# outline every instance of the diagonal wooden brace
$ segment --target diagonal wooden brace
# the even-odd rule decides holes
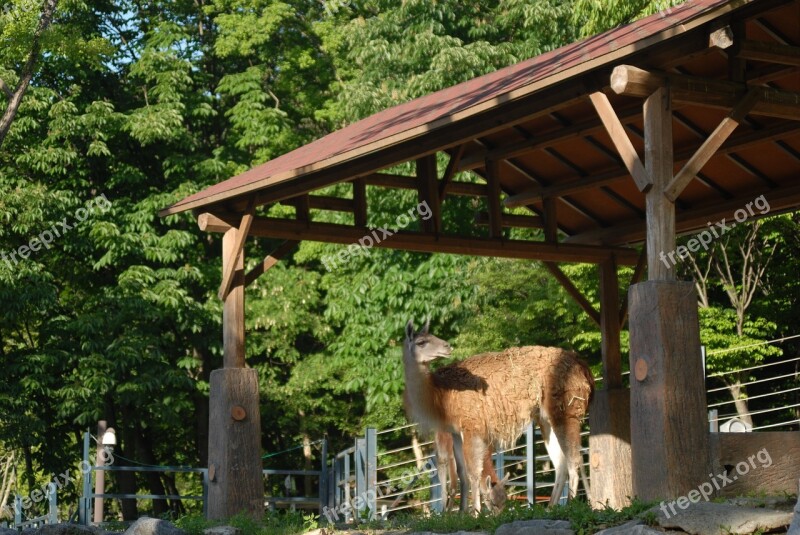
[[[753,88],[745,95],[728,116],[724,118],[713,132],[708,137],[665,188],[664,194],[671,202],[675,202],[679,195],[728,138],[746,115],[758,101],[760,94],[757,89]]]
[[[227,298],[232,286],[238,261],[243,252],[244,244],[254,219],[255,203],[255,197],[253,197],[248,204],[246,211],[243,216],[236,235],[236,241],[232,252],[226,264],[220,288],[217,296],[223,301]]]
[[[624,164],[641,192],[647,192],[652,184],[648,177],[643,164],[625,131],[624,127],[614,111],[608,98],[603,92],[595,92],[590,95],[590,99],[608,134],[615,146]]]

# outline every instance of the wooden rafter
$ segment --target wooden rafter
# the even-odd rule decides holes
[[[440,204],[443,202],[448,192],[448,189],[457,171],[466,148],[467,144],[461,144],[456,149],[453,155],[451,156],[442,178],[439,190],[439,200]]]
[[[226,264],[218,294],[219,298],[224,301],[231,289],[238,261],[243,252],[244,244],[254,220],[254,212],[255,208],[254,203],[254,198],[251,198],[248,208],[241,218],[236,237],[230,256]]]
[[[750,88],[756,92],[755,103],[749,113],[795,120],[800,120],[800,93],[778,90],[761,86],[749,88],[743,83],[706,78],[647,71],[628,65],[621,65],[614,68],[611,77],[611,87],[617,94],[640,97],[647,97],[659,88],[670,87],[672,103],[687,104],[716,108],[733,109]]]
[[[758,97],[758,92],[754,88],[740,101],[727,117],[725,117],[665,188],[664,193],[669,200],[674,202],[689,183],[694,178],[728,138],[744,117],[755,104]]]
[[[560,269],[556,263],[552,262],[542,262],[547,270],[552,274],[565,290],[598,326],[600,326],[600,314],[577,288],[565,273]]]
[[[526,228],[541,229],[545,227],[543,219],[537,216],[532,216],[509,214],[504,213],[502,216],[502,226],[505,228]],[[489,211],[482,211],[475,214],[475,224],[488,226],[490,219]]]
[[[595,92],[590,95],[590,99],[607,132],[618,152],[625,166],[641,192],[646,192],[652,185],[648,178],[641,160],[623,126],[615,112],[607,96],[601,92]]]
[[[245,276],[245,286],[248,286],[267,271],[273,267],[300,242],[295,240],[286,240],[271,253],[264,258],[264,260],[248,272]]]
[[[743,59],[752,60],[784,65],[796,66],[800,66],[800,47],[786,45],[759,41],[746,40],[740,43],[737,56]]]
[[[404,189],[418,189],[418,181],[416,177],[401,175],[379,173],[375,173],[363,177],[367,185],[385,187]],[[447,195],[474,196],[485,196],[487,193],[487,187],[483,184],[450,181],[447,190]]]
[[[329,223],[313,222],[309,225],[295,220],[257,217],[253,221],[249,233],[254,236],[291,240],[307,240],[348,245],[355,244],[365,236],[378,236],[373,241],[376,247],[431,253],[443,253],[552,261],[598,263],[613,253],[619,264],[634,265],[639,257],[634,249],[556,244],[517,240],[505,240],[456,236],[437,236],[433,234],[408,231],[394,231],[390,229],[374,229]],[[213,214],[205,213],[198,215],[198,224],[201,230],[209,232],[224,232],[236,224],[240,217],[236,214],[220,212]]]

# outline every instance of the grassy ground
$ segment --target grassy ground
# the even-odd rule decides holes
[[[187,516],[176,521],[176,525],[192,535],[202,535],[203,529],[216,525],[230,525],[240,528],[243,535],[297,535],[320,527],[333,528],[340,532],[355,527],[359,532],[398,531],[429,531],[439,533],[451,533],[457,531],[484,531],[491,534],[501,525],[518,520],[541,519],[553,519],[568,520],[577,535],[588,535],[604,528],[620,524],[640,516],[648,524],[654,520],[646,512],[653,503],[636,502],[619,512],[611,509],[593,510],[584,502],[574,501],[567,505],[546,509],[541,506],[532,507],[514,506],[508,507],[499,515],[482,515],[475,517],[468,514],[450,513],[423,516],[419,514],[402,514],[393,516],[387,520],[362,522],[355,526],[340,525],[332,526],[325,521],[319,524],[317,515],[287,512],[269,513],[262,522],[243,516],[235,517],[226,522],[209,522],[198,516]]]

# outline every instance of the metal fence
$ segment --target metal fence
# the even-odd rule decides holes
[[[334,457],[329,482],[329,503],[323,510],[323,515],[329,522],[350,521],[379,517],[385,518],[392,513],[414,508],[442,512],[444,504],[443,494],[437,474],[433,441],[415,443],[414,424],[379,431],[373,428],[367,428],[363,437],[358,437],[353,446],[341,451]],[[531,504],[548,500],[554,484],[554,469],[550,463],[538,430],[530,425],[515,446],[494,453],[493,459],[498,477],[502,479],[507,472],[510,478],[506,484],[509,498]],[[588,451],[588,430],[581,434],[584,445],[581,451],[585,455]],[[584,463],[587,472],[589,463]],[[578,494],[586,493],[582,488]],[[566,490],[562,500],[566,499]]]
[[[25,514],[22,496],[16,495],[14,501],[14,520],[10,525],[6,522],[0,523],[0,527],[16,529],[37,528],[47,524],[55,524],[59,522],[58,516],[57,495],[56,485],[51,483],[46,488],[45,495],[48,505],[48,511],[46,514],[31,518],[25,518]]]

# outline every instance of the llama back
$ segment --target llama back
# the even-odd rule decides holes
[[[537,418],[540,407],[553,405],[553,401],[545,399],[546,386],[551,383],[559,392],[575,392],[578,397],[590,395],[580,386],[586,381],[574,376],[576,368],[582,378],[582,373],[576,365],[579,361],[574,353],[558,348],[538,346],[511,347],[501,352],[480,354],[444,367],[433,373],[433,383],[442,390],[442,409],[455,417],[453,424],[459,428],[473,430],[488,436],[501,448],[510,447],[522,433],[527,426]]]

